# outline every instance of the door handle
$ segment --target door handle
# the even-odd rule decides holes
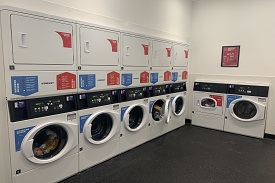
[[[84,51],[85,53],[89,53],[90,51],[90,42],[86,40],[84,40]]]
[[[27,48],[26,41],[27,34],[22,32],[18,32],[19,36],[19,47],[26,48]]]

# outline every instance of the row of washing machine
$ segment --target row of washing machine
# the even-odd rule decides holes
[[[224,83],[212,81],[205,82],[194,82],[193,95],[194,99],[192,115],[192,124],[195,125],[218,130],[259,138],[263,138],[265,130],[269,85],[267,84],[239,83],[232,83],[224,82]]]
[[[78,172],[88,168],[139,145],[181,126],[185,125],[185,108],[186,82],[124,89],[117,89],[68,95],[61,95],[57,96],[9,101],[8,105],[10,117],[9,121],[9,134],[11,159],[13,182],[19,182],[23,183],[37,181],[46,183],[59,181]]]

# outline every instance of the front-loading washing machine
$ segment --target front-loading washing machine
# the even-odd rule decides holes
[[[124,89],[120,90],[121,100],[120,106],[121,108],[121,114],[120,143],[120,152],[126,151],[146,142],[148,138],[148,119],[149,111],[148,96],[148,92],[147,87],[140,87],[134,88]]]
[[[119,144],[120,118],[119,95],[119,90],[106,90],[108,91],[95,92],[79,94],[77,95],[79,119],[80,120],[79,131],[79,170],[81,171],[95,165],[108,159],[119,154]]]
[[[67,95],[65,96],[58,96],[23,100],[9,101],[8,104],[10,117],[9,120],[9,130],[10,146],[12,173],[12,178],[13,182],[39,182],[43,183],[56,182],[66,178],[78,172],[78,126],[76,108],[76,101],[74,95]]]
[[[192,123],[194,125],[209,128],[223,131],[224,126],[225,108],[225,102],[228,85],[226,84],[212,81],[210,82],[194,82],[193,94],[194,100],[193,100]]]
[[[168,85],[158,85],[154,86],[150,86],[149,89],[149,123],[148,140],[150,140],[162,135],[167,132],[167,126],[170,120],[170,94],[169,96],[170,86]]]
[[[226,115],[224,129],[224,131],[255,137],[259,138],[263,138],[265,129],[268,98],[269,85],[263,85],[265,84],[260,85],[254,84],[253,85],[247,84],[230,84],[229,86],[227,98]]]
[[[168,128],[167,132],[168,131],[171,131],[184,125],[185,125],[186,111],[186,104],[187,106],[186,97],[186,82],[181,82],[183,83],[175,83],[170,85],[170,120],[167,126]]]

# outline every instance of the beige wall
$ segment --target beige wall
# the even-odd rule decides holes
[[[232,81],[255,82],[270,83],[270,87],[268,108],[267,117],[266,133],[275,134],[275,104],[275,92],[274,88],[275,84],[275,25],[275,0],[266,0],[262,1],[256,0],[209,0],[205,1],[201,0],[193,3],[192,20],[192,36],[191,40],[192,50],[191,59],[189,67],[190,84],[188,89],[192,89],[193,81],[197,79],[204,79]],[[235,68],[231,68],[221,67],[221,48],[226,45],[241,45],[239,67]],[[188,118],[191,119],[192,99],[192,93],[189,94],[189,103],[188,108],[190,109],[188,113]]]

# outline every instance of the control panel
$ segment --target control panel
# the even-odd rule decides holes
[[[94,107],[105,105],[107,105],[120,102],[119,101],[119,91],[117,90],[113,90],[109,91],[93,92],[90,93],[80,94],[78,94],[77,102],[78,104],[78,109],[82,109]]]
[[[195,81],[193,90],[196,91],[214,92],[217,93],[227,93],[228,87],[228,85],[227,84],[217,83],[212,83],[200,82],[196,82]]]
[[[170,93],[170,85],[166,84],[168,85],[161,85],[153,86],[149,87],[149,95],[152,96],[156,96],[168,94]]]
[[[122,102],[134,100],[145,98],[149,97],[148,96],[148,88],[146,87],[140,87],[136,88],[124,89],[120,90],[121,100]]]
[[[171,93],[174,93],[186,91],[186,83],[184,82],[182,83],[178,83],[172,84],[170,85],[170,89]]]
[[[46,116],[62,113],[68,112],[76,110],[76,104],[75,95],[68,95],[64,96],[59,96],[40,98],[24,100],[16,101],[10,101],[8,102],[11,122],[14,122],[29,119]]]
[[[268,86],[261,86],[245,85],[240,85],[230,84],[228,88],[229,88],[228,91],[229,94],[237,94],[241,95],[256,96],[266,97],[268,96],[268,92],[269,88]]]

